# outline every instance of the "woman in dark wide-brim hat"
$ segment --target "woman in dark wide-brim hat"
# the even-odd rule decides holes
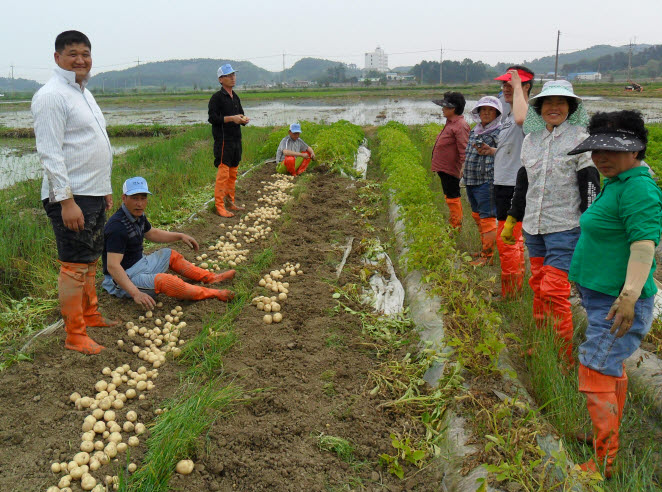
[[[445,92],[443,100],[434,100],[433,102],[442,107],[443,114],[446,119],[446,123],[436,140],[433,148],[431,162],[431,170],[439,175],[446,201],[450,214],[449,224],[458,231],[461,227],[463,214],[461,202],[460,183],[463,173],[466,148],[469,136],[470,128],[463,115],[466,102],[464,96],[458,92]]]
[[[642,116],[634,110],[594,114],[589,124],[589,137],[572,151],[571,155],[590,151],[593,162],[605,178],[603,190],[580,219],[581,234],[572,259],[569,278],[578,284],[588,319],[586,339],[579,347],[579,390],[586,395],[588,409],[593,425],[593,443],[596,457],[580,466],[587,471],[601,470],[608,479],[611,475],[613,462],[619,446],[619,428],[625,402],[628,381],[623,362],[636,350],[651,327],[656,286],[653,277],[655,266],[654,251],[662,232],[662,193],[641,161],[645,156],[647,133]]]

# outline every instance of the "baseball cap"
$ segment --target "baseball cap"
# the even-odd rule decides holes
[[[123,185],[123,194],[129,196],[142,193],[151,194],[148,188],[147,183],[145,179],[141,177],[133,177],[126,180]]]
[[[526,82],[531,80],[535,77],[532,74],[520,69],[517,69],[517,73],[518,73],[520,77],[522,82]],[[505,81],[510,81],[512,77],[510,73],[507,72],[502,75],[498,77],[495,77],[494,80]]]
[[[289,128],[290,132],[295,133],[302,133],[301,126],[299,123],[292,123]]]
[[[217,71],[217,76],[220,77],[229,75],[236,72],[237,71],[232,68],[231,64],[223,64]]]

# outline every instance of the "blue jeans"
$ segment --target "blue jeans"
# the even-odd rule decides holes
[[[603,374],[616,377],[621,377],[623,373],[623,362],[632,355],[651,328],[653,317],[653,311],[655,296],[644,299],[639,299],[635,304],[635,315],[632,326],[628,332],[621,338],[617,338],[609,332],[613,321],[605,319],[616,297],[601,293],[578,285],[582,299],[582,303],[587,312],[588,322],[586,333],[586,340],[579,346],[579,360],[581,364]]]
[[[466,188],[467,197],[473,212],[479,213],[480,218],[485,218],[496,217],[496,206],[494,198],[493,187],[491,181],[480,185],[467,185]]]
[[[170,262],[171,248],[163,248],[148,256],[144,256],[136,263],[126,270],[127,275],[131,281],[138,289],[151,295],[154,295],[155,285],[155,276],[160,273],[164,273],[168,271]],[[109,294],[119,297],[131,298],[129,294],[116,284],[111,275],[105,275],[102,286]]]
[[[548,265],[568,273],[575,248],[580,235],[580,227],[569,230],[546,234],[538,234],[532,235],[523,230],[526,245],[529,253],[529,257],[543,257],[544,261],[543,265]]]

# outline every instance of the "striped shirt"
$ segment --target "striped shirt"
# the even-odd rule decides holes
[[[278,162],[282,162],[284,158],[283,150],[288,150],[301,153],[307,150],[309,146],[300,138],[294,140],[288,135],[282,139],[277,150],[276,161]]]
[[[58,202],[73,197],[73,195],[104,196],[112,193],[111,185],[112,149],[106,130],[106,123],[103,115],[93,96],[85,87],[87,80],[83,82],[83,89],[75,81],[75,73],[56,67],[50,80],[33,96],[31,109],[34,119],[34,128],[38,154],[44,170],[41,199],[49,198],[50,202]]]

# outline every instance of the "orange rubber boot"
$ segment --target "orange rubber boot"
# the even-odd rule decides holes
[[[310,153],[306,151],[305,153],[310,157],[304,159],[296,171],[296,175],[300,175],[301,174],[306,170],[311,161]]]
[[[618,415],[619,423],[622,419],[623,415],[624,407],[627,397],[628,377],[625,371],[625,367],[623,367],[623,372],[622,377],[616,379],[616,393],[618,405]]]
[[[574,365],[572,354],[573,322],[572,317],[571,304],[568,299],[569,298],[571,289],[567,273],[549,265],[542,266],[542,279],[540,283],[540,294],[542,301],[543,314],[546,320],[552,323],[555,333],[560,343],[559,355],[567,361],[570,365]]]
[[[238,170],[238,166],[229,168],[229,175],[227,191],[227,196],[229,197],[230,201],[229,209],[235,211],[241,211],[245,210],[245,207],[240,206],[235,203],[235,197],[236,183]]]
[[[219,163],[215,185],[215,208],[217,214],[223,217],[232,217],[235,215],[225,209],[224,199],[228,191],[227,191],[229,176],[229,170],[230,168],[222,163]]]
[[[283,163],[287,170],[290,175],[295,176],[296,174],[296,158],[293,156],[285,156],[283,162]]]
[[[492,264],[496,240],[497,230],[497,223],[494,217],[480,219],[480,224],[479,229],[481,234],[482,250],[479,258],[471,262],[472,265],[477,266],[483,266]]]
[[[518,271],[518,276],[516,280],[519,287],[517,288],[521,291],[526,270],[526,264],[524,250],[524,240],[522,232],[522,222],[518,222],[513,229],[513,236],[516,240],[517,252],[517,261],[519,266]]]
[[[533,315],[536,325],[540,330],[544,325],[544,316],[542,299],[541,294],[541,284],[543,277],[543,267],[544,257],[530,257],[530,261],[531,275],[529,279],[529,284],[534,294],[533,301]]]
[[[97,267],[97,262],[87,264],[88,268],[85,278],[83,300],[83,316],[87,327],[110,327],[118,325],[119,321],[106,319],[98,310],[98,300],[95,283]]]
[[[619,446],[619,429],[620,425],[619,404],[617,393],[617,388],[621,378],[605,375],[580,364],[578,373],[579,383],[579,391],[585,394],[589,413],[593,426],[593,444],[596,457],[578,466],[584,471],[594,472],[599,471],[607,478],[611,478],[613,465]]]
[[[521,264],[523,258],[520,250],[519,243],[521,240],[521,222],[518,222],[513,229],[513,236],[517,242],[513,245],[504,243],[501,237],[501,233],[505,225],[505,221],[498,221],[496,241],[496,246],[499,253],[501,268],[501,294],[504,299],[517,297],[521,293],[524,275],[524,270]]]
[[[188,284],[178,277],[173,275],[160,273],[155,276],[155,290],[156,294],[162,293],[170,297],[186,300],[200,300],[214,298],[225,301],[229,301],[234,297],[234,293],[228,290],[219,290]]]
[[[169,265],[170,269],[189,279],[197,281],[201,281],[207,284],[217,283],[226,280],[232,279],[236,273],[235,270],[231,270],[218,274],[213,273],[198,267],[189,262],[178,252],[174,250],[171,250]]]
[[[472,212],[472,218],[476,224],[477,227],[480,235],[481,226],[480,228],[480,217],[478,212]],[[474,253],[470,253],[470,254],[472,258],[476,258],[480,257],[481,253],[482,252],[478,252]]]
[[[450,212],[450,217],[449,221],[452,227],[459,231],[462,226],[463,211],[462,210],[461,198],[446,198],[446,202]]]
[[[99,354],[104,347],[98,344],[87,335],[83,309],[86,277],[88,270],[88,264],[59,262],[61,266],[58,281],[58,292],[61,311],[66,330],[65,348],[90,355]]]

